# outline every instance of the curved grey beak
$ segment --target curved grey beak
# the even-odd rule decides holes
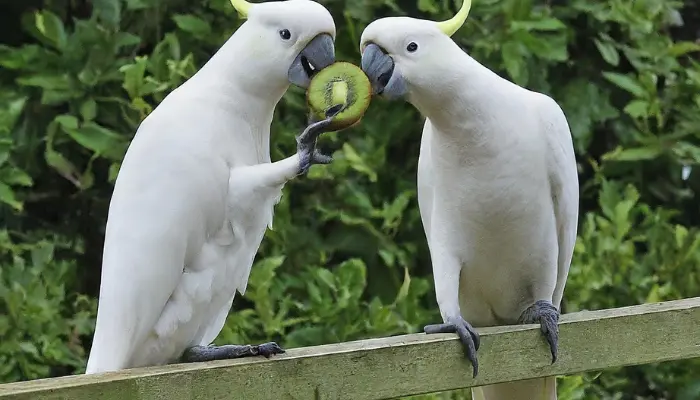
[[[312,77],[320,70],[335,62],[334,41],[330,34],[322,34],[317,36],[307,44],[307,45],[298,55],[288,70],[288,79],[290,83],[303,88],[307,88]]]
[[[392,58],[383,51],[378,45],[371,43],[365,47],[361,60],[361,65],[362,69],[368,76],[372,85],[373,93],[377,95],[383,95],[390,98],[401,97],[407,93],[407,87],[405,81],[396,67]]]

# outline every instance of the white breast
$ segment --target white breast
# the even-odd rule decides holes
[[[450,159],[450,168],[443,167],[444,156],[440,154],[440,144],[434,141],[440,132],[431,132],[429,138],[434,142],[424,146],[432,150],[429,156],[420,161],[425,163],[419,177],[421,190],[431,189],[430,237],[439,237],[449,252],[458,258],[462,264],[460,291],[462,314],[478,327],[503,322],[500,318],[510,319],[519,317],[521,305],[529,297],[525,292],[529,290],[553,291],[556,276],[541,276],[542,265],[556,265],[556,252],[550,251],[557,246],[555,221],[544,161],[524,157],[520,154],[507,151],[476,162],[463,162],[459,164]],[[535,290],[529,281],[533,279],[540,280]]]

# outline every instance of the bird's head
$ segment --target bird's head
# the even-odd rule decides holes
[[[392,98],[403,97],[410,93],[411,89],[434,86],[445,72],[445,68],[453,61],[449,55],[460,49],[450,37],[461,27],[466,20],[471,6],[471,0],[464,0],[459,12],[451,19],[440,22],[404,17],[389,17],[376,20],[367,26],[361,35],[360,48],[362,55],[362,68],[371,80],[374,94]]]
[[[319,71],[335,61],[334,43],[336,32],[332,16],[324,6],[312,0],[298,0],[276,1],[255,4],[242,0],[230,0],[233,6],[243,18],[248,18],[245,24],[245,32],[247,40],[246,57],[254,57],[254,65],[258,66],[262,65],[266,66],[266,79],[283,79],[302,88],[307,88],[312,77]],[[245,58],[240,62],[247,62]]]

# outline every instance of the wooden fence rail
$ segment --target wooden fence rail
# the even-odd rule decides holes
[[[472,379],[471,367],[464,358],[456,335],[446,334],[434,335],[414,334],[295,349],[269,360],[254,358],[206,363],[169,365],[87,376],[83,375],[0,385],[0,400],[204,400],[321,399],[374,400],[434,392],[537,377],[577,373],[608,368],[700,357],[700,297],[688,299],[607,310],[572,313],[562,317],[560,325],[559,359],[552,366],[548,348],[536,325],[528,325],[479,329],[482,339],[479,352],[480,372],[476,379]]]

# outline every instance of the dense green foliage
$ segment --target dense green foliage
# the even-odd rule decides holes
[[[138,124],[167,93],[193,74],[241,23],[226,0],[205,0],[195,4],[179,0],[34,0],[1,5],[0,20],[0,219],[0,383],[82,372],[94,324],[104,226],[112,187],[119,163]],[[468,23],[454,37],[472,56],[503,76],[529,88],[551,94],[564,108],[573,130],[581,180],[581,214],[577,247],[565,296],[566,310],[597,309],[700,295],[700,216],[696,198],[700,177],[694,169],[688,180],[681,179],[681,167],[700,164],[700,65],[696,56],[700,6],[689,0],[574,0],[568,1],[476,0]],[[251,274],[248,292],[237,300],[219,342],[256,342],[271,339],[290,347],[420,331],[423,324],[438,320],[429,258],[416,203],[415,176],[422,120],[409,104],[375,100],[361,125],[325,138],[321,145],[335,149],[333,165],[313,167],[308,176],[288,184]],[[700,397],[700,361],[687,361],[561,378],[560,399],[692,399]],[[324,0],[338,23],[337,53],[340,59],[358,63],[359,34],[369,21],[388,14],[446,19],[455,9],[449,0]],[[306,121],[302,91],[292,88],[277,109],[273,130],[272,159],[279,159],[295,151],[294,136]],[[467,398],[467,392],[426,396],[420,398]],[[676,10],[680,8],[686,25],[671,26]]]

